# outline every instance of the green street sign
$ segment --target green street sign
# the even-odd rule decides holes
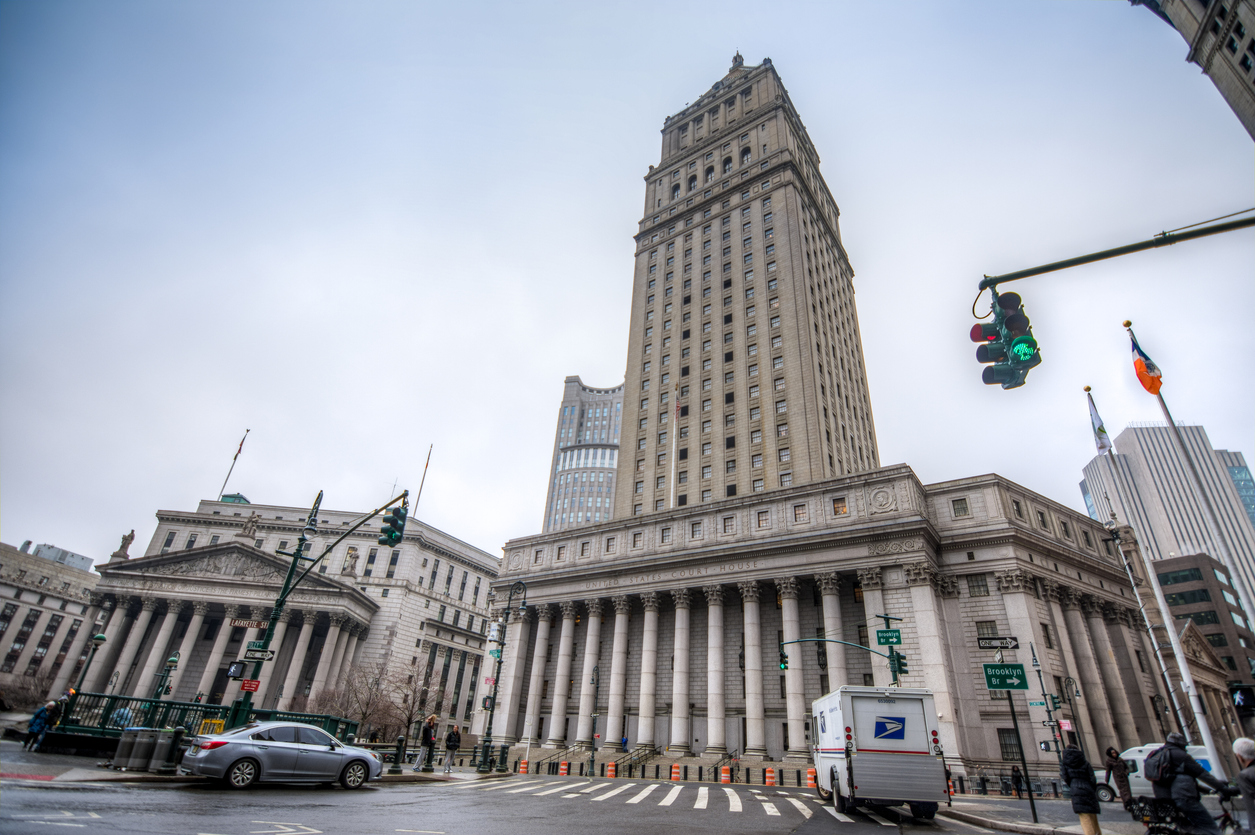
[[[497,659],[501,657],[501,649],[492,649],[489,653],[492,658]]]
[[[264,649],[265,640],[255,640],[248,642],[247,649]]]
[[[876,634],[877,644],[881,646],[892,645],[902,645],[900,629],[877,629]]]
[[[1045,707],[1047,702],[1043,701],[1029,701],[1028,704],[1031,707]]]
[[[1030,688],[1023,664],[995,664],[987,663],[983,665],[986,685],[989,690],[1026,690]]]

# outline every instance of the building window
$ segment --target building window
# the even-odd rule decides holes
[[[782,473],[780,476],[780,487],[786,487],[791,486],[792,482],[792,477],[791,473]]]
[[[1017,518],[1023,519],[1023,515],[1021,503],[1017,500],[1012,500],[1013,510]]]
[[[764,489],[764,479],[760,478],[753,480],[752,485],[753,492],[762,492]]]
[[[691,523],[691,531],[690,536],[694,539],[702,538],[702,523],[699,521]]]
[[[794,521],[799,523],[808,521],[808,514],[807,505],[803,504],[796,504],[793,509]]]
[[[1190,568],[1176,571],[1161,573],[1157,575],[1161,586],[1187,582],[1200,582],[1204,579],[1201,570],[1197,568]]]
[[[837,497],[832,499],[832,505],[833,515],[846,515],[848,511],[847,497]]]
[[[590,552],[591,544],[588,540],[580,543],[580,556],[584,557],[588,556]]]
[[[1015,730],[999,728],[998,733],[999,744],[1003,761],[1014,762],[1018,763],[1021,758],[1021,753],[1019,741]],[[992,691],[995,692],[1008,692],[1006,691]]]
[[[1213,609],[1204,611],[1174,615],[1175,619],[1179,620],[1188,619],[1192,620],[1199,626],[1219,624],[1220,620],[1218,613]]]
[[[735,516],[725,516],[722,520],[722,525],[723,533],[727,534],[735,532]]]
[[[670,543],[672,540],[672,528],[668,526],[661,529],[661,543]]]
[[[1045,530],[1049,530],[1049,525],[1045,513],[1039,510],[1040,511],[1036,511],[1040,527]]]
[[[1206,588],[1181,592],[1169,593],[1165,595],[1166,602],[1170,606],[1174,606],[1187,605],[1211,601],[1211,597],[1210,592]]]
[[[790,461],[790,448],[786,447],[778,450],[778,459],[780,463],[785,463]]]
[[[757,511],[757,527],[760,529],[765,529],[770,527],[770,512],[766,510]]]
[[[974,597],[988,596],[989,592],[986,574],[974,574],[967,577],[969,596]]]
[[[1042,622],[1040,625],[1042,632],[1044,643],[1047,649],[1054,649],[1054,642],[1051,635],[1050,623]]]
[[[643,538],[643,534],[640,532],[634,532],[633,535],[633,547],[637,548],[642,546]]]
[[[999,637],[998,627],[996,621],[976,621],[977,638],[990,638]]]
[[[534,551],[534,557],[533,564],[540,564],[542,560],[543,556],[543,550],[538,549]]]
[[[197,534],[195,533],[189,534],[189,535],[185,545],[185,549],[192,549],[195,545],[197,538]]]
[[[961,498],[952,500],[953,515],[956,517],[969,516],[969,511],[968,502],[966,498]]]
[[[566,546],[562,545],[557,547],[557,560],[564,560],[566,552]]]
[[[787,413],[787,400],[780,400],[775,402],[775,410],[777,414],[783,414]]]

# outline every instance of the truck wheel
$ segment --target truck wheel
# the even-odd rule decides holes
[[[833,795],[832,791],[828,790],[823,787],[821,782],[817,780],[816,783],[816,790],[820,800],[826,804],[832,800]]]
[[[1100,802],[1113,802],[1115,799],[1115,795],[1112,789],[1108,785],[1100,784],[1097,788],[1097,797]]]
[[[844,813],[851,810],[852,806],[846,798],[834,789],[834,804],[835,810],[839,813]]]

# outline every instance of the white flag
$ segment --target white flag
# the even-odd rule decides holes
[[[1097,450],[1100,455],[1104,454],[1112,449],[1112,442],[1104,426],[1101,418],[1098,413],[1091,394],[1087,394],[1088,402],[1095,442]]]

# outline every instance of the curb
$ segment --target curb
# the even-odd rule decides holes
[[[1065,828],[1003,821],[996,820],[965,812],[947,808],[942,808],[937,811],[938,815],[987,828],[1028,835],[1052,835]]]

